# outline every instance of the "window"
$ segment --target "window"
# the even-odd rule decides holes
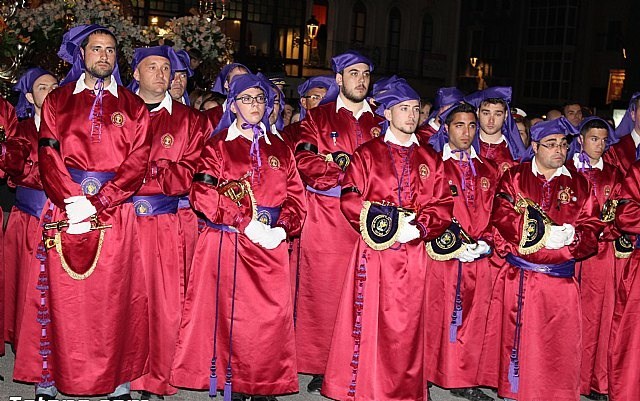
[[[433,19],[431,15],[425,14],[423,18],[422,25],[422,30],[421,51],[424,53],[431,53],[433,45]]]
[[[354,5],[353,9],[352,30],[351,41],[353,44],[364,45],[365,40],[366,22],[366,9],[362,1],[357,1]]]
[[[391,9],[389,16],[388,48],[387,66],[389,71],[398,71],[399,66],[400,48],[401,15],[399,10],[395,7]]]

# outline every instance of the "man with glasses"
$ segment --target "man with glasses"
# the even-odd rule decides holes
[[[492,212],[492,223],[495,228],[495,250],[509,262],[501,269],[495,282],[488,320],[493,323],[487,329],[481,362],[493,368],[485,371],[479,378],[482,384],[497,387],[499,396],[517,401],[534,401],[538,400],[573,401],[579,399],[581,356],[581,316],[579,286],[574,276],[576,260],[584,259],[594,253],[598,246],[598,237],[602,228],[597,201],[591,195],[591,185],[584,177],[567,169],[564,165],[568,149],[567,136],[576,131],[564,117],[550,122],[539,123],[531,129],[534,159],[505,171],[499,183]]]
[[[327,359],[340,296],[350,256],[358,236],[340,211],[341,182],[352,155],[357,147],[380,134],[379,123],[383,120],[374,114],[365,98],[368,92],[373,63],[368,59],[353,50],[333,57],[332,66],[340,92],[337,100],[310,110],[301,124],[301,135],[295,154],[301,177],[306,184],[309,210],[301,235],[300,266],[300,281],[297,315],[297,353],[300,372],[315,375],[307,389],[310,393],[319,394]]]

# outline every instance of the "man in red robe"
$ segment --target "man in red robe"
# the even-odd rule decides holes
[[[590,399],[605,400],[608,392],[608,352],[615,300],[616,278],[620,276],[621,268],[629,259],[617,258],[613,242],[619,235],[616,230],[612,230],[612,221],[608,221],[607,228],[599,239],[597,254],[578,263],[577,275],[580,286],[582,314],[582,360],[580,392]],[[603,160],[607,144],[613,135],[613,128],[604,120],[597,117],[586,117],[579,126],[579,136],[572,142],[567,167],[584,176],[591,184],[592,192],[591,196],[596,199],[601,209],[613,199],[623,178],[621,171]]]
[[[352,250],[343,287],[339,306],[322,391],[324,395],[337,400],[367,401],[382,400],[423,400],[426,387],[423,353],[424,341],[424,298],[427,255],[424,242],[438,237],[450,224],[453,205],[451,194],[447,187],[440,158],[432,149],[420,146],[415,132],[420,111],[420,97],[405,81],[394,76],[376,94],[375,99],[381,106],[375,111],[386,118],[383,135],[364,144],[355,151],[342,183],[341,209],[357,238]]]
[[[637,92],[631,97],[628,108],[620,124],[616,127],[610,150],[604,156],[606,162],[612,164],[622,170],[625,174],[630,168],[632,164],[636,161],[640,144],[640,92]]]
[[[591,195],[591,186],[585,178],[564,166],[568,148],[566,136],[575,130],[565,118],[534,125],[531,133],[534,158],[506,171],[500,179],[492,212],[491,222],[495,228],[494,239],[496,251],[509,262],[501,269],[494,285],[488,320],[493,323],[488,326],[480,362],[488,367],[479,376],[479,383],[498,388],[498,395],[507,399],[522,401],[554,400],[559,401],[579,401],[581,353],[581,315],[579,289],[574,273],[576,260],[584,259],[594,253],[598,246],[598,237],[602,228],[597,201]]]
[[[416,133],[421,140],[428,141],[432,136],[438,132],[443,121],[441,116],[451,107],[464,99],[464,94],[458,89],[454,87],[444,87],[437,90],[434,105],[431,113],[419,127]]]
[[[194,171],[204,143],[204,139],[211,131],[209,121],[201,113],[173,99],[167,90],[180,60],[169,45],[135,49],[132,63],[133,77],[132,88],[144,101],[150,113],[150,134],[152,138],[149,168],[145,181],[133,198],[138,231],[145,234],[137,239],[142,255],[142,267],[146,280],[150,307],[149,372],[132,383],[132,389],[143,391],[143,398],[176,394],[177,390],[169,384],[171,369],[179,328],[185,290],[186,274],[180,237],[181,228],[177,213],[180,196],[189,192]]]
[[[226,400],[243,401],[249,394],[253,401],[275,401],[275,395],[298,392],[298,384],[293,317],[286,237],[299,234],[305,215],[304,189],[291,152],[284,143],[267,131],[269,116],[274,100],[269,82],[252,74],[246,74],[233,78],[229,91],[226,111],[215,135],[207,141],[198,163],[190,194],[195,209],[203,213],[209,221],[199,237],[187,292],[177,348],[173,366],[171,383],[175,386],[209,390],[210,396],[215,396],[217,390],[224,389]]]
[[[463,230],[470,237],[458,246],[451,244],[451,230],[429,244],[429,258],[427,262],[427,279],[425,303],[425,338],[426,376],[429,381],[441,387],[452,389],[451,394],[475,401],[492,401],[490,397],[478,389],[477,374],[483,367],[479,362],[486,326],[494,275],[488,257],[493,243],[490,222],[491,207],[500,173],[495,163],[478,155],[473,145],[477,122],[476,109],[468,103],[462,103],[451,108],[443,114],[444,123],[437,134],[445,137],[447,142],[435,148],[442,154],[445,178],[454,201],[455,230]]]
[[[325,104],[309,111],[301,124],[301,133],[295,156],[303,182],[307,185],[308,213],[301,235],[300,272],[296,329],[298,367],[300,372],[315,375],[307,389],[310,393],[319,394],[325,369],[339,301],[339,292],[342,288],[351,253],[358,237],[340,211],[340,185],[351,156],[357,147],[380,134],[380,117],[375,116],[366,98],[373,66],[369,60],[357,52],[350,51],[333,57],[332,65],[340,92],[336,101]]]
[[[28,70],[13,88],[20,93],[16,110],[17,116],[23,119],[17,125],[16,136],[22,138],[29,143],[30,151],[27,166],[21,175],[9,177],[9,184],[16,187],[16,202],[10,214],[5,232],[5,256],[4,260],[6,301],[5,308],[5,341],[11,342],[16,348],[23,317],[27,316],[29,320],[37,313],[38,303],[25,303],[27,293],[33,288],[26,288],[30,275],[38,276],[39,263],[34,252],[41,241],[42,233],[39,221],[46,198],[40,178],[38,162],[38,137],[41,120],[42,105],[47,95],[58,86],[58,81],[51,73],[37,67]],[[21,339],[39,345],[39,337]]]
[[[35,330],[22,328],[21,336],[41,336],[40,350],[20,345],[17,351],[14,380],[37,383],[36,392],[38,399],[54,398],[58,389],[65,394],[109,394],[110,399],[130,399],[129,382],[145,373],[145,366],[148,354],[148,308],[144,273],[141,269],[141,255],[136,239],[138,235],[131,196],[142,184],[148,163],[150,150],[149,115],[143,101],[118,83],[115,36],[99,25],[76,26],[65,34],[59,55],[73,65],[62,86],[49,94],[43,105],[39,147],[39,167],[43,186],[50,200],[45,205],[42,224],[66,221],[66,230],[62,224],[46,229],[48,251],[38,250],[38,257],[42,259],[40,276],[28,286],[34,289],[30,295],[40,302]]]
[[[251,71],[245,66],[238,63],[232,63],[224,66],[218,75],[214,83],[212,90],[214,92],[226,96],[228,92],[230,81],[237,75],[249,73]],[[204,111],[204,113],[210,121],[211,125],[215,131],[226,109],[226,102],[219,107],[214,107]]]

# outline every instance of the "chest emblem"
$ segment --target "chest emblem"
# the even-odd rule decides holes
[[[161,142],[163,147],[167,148],[171,148],[174,142],[174,139],[172,135],[168,133],[165,133],[161,138]]]
[[[564,187],[566,188],[561,188],[561,189],[558,193],[557,199],[560,204],[567,204],[571,201],[576,201],[577,199],[574,195],[573,190],[569,187]]]
[[[506,172],[510,167],[509,163],[505,162],[500,165],[500,168],[502,172]]]
[[[420,164],[419,169],[419,175],[421,179],[426,179],[430,175],[430,171],[427,165],[425,164]]]
[[[151,213],[152,209],[151,204],[146,200],[139,200],[134,203],[134,207],[135,213],[139,216],[144,216],[150,213]]]
[[[119,112],[114,112],[111,116],[111,120],[112,124],[118,127],[122,127],[123,126],[125,122],[125,118],[123,114]]]
[[[490,189],[490,182],[488,178],[486,177],[482,177],[480,181],[480,186],[482,190],[486,192],[487,191]]]
[[[277,170],[280,168],[280,163],[278,158],[274,156],[269,156],[268,161],[269,165],[272,169]]]
[[[89,195],[89,196],[97,194],[100,189],[102,184],[99,180],[94,177],[86,177],[81,183],[81,187],[85,195]]]
[[[380,136],[381,131],[380,127],[376,127],[378,126],[374,127],[370,130],[371,137],[376,138]]]
[[[606,198],[610,198],[609,197],[611,193],[611,186],[607,185],[604,188],[604,194]]]

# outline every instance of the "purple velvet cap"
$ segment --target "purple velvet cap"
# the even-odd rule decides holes
[[[626,112],[618,126],[616,127],[613,139],[611,143],[612,144],[619,142],[621,138],[631,133],[634,129],[635,124],[631,118],[631,114],[636,112],[636,102],[639,97],[640,99],[640,92],[637,92],[632,95]]]
[[[434,102],[434,109],[438,109],[443,106],[450,105],[461,101],[464,99],[464,95],[458,88],[454,87],[445,87],[437,89],[436,96]]]
[[[152,56],[158,56],[163,57],[169,60],[171,66],[170,81],[170,84],[173,79],[176,69],[175,67],[180,64],[180,60],[172,47],[165,45],[160,46],[146,47],[135,49],[131,65],[132,71],[135,71],[140,62],[147,57]],[[139,89],[139,82],[134,78],[127,87],[134,93]]]
[[[378,86],[374,89],[373,93],[374,99],[378,105],[375,113],[383,117],[384,117],[384,110],[388,109],[402,102],[409,100],[415,100],[420,101],[420,95],[409,85],[405,79],[395,75],[386,79],[377,81]]]
[[[280,107],[278,115],[275,123],[277,131],[281,132],[284,127],[283,113],[284,109],[285,101],[285,96],[278,86],[277,87],[278,83],[271,78],[268,78],[263,74],[259,72],[256,75],[267,83],[268,83],[271,88],[268,94],[268,99],[267,106],[271,108],[272,111],[275,106],[275,98],[277,94],[279,98],[278,102]]]
[[[373,63],[367,58],[361,54],[353,50],[349,50],[344,53],[333,57],[331,61],[332,70],[336,73],[341,73],[345,68],[355,64],[362,63],[367,64],[371,73],[374,69]]]
[[[606,127],[608,136],[607,140],[607,144],[605,150],[609,147],[615,135],[614,129],[611,126],[607,121],[599,117],[595,116],[591,116],[583,119],[580,124],[575,133],[571,134],[577,136],[578,136],[585,125],[591,121],[598,120],[604,123]],[[568,153],[568,158],[572,158],[574,154],[582,151],[582,147],[579,142],[579,141],[574,139],[571,143]]]
[[[190,67],[190,57],[188,53],[184,49],[180,49],[182,50],[175,51],[177,58],[177,66],[173,69],[176,71],[187,71],[187,77],[193,77],[193,71]]]
[[[91,34],[99,30],[110,31],[105,27],[95,24],[89,25],[80,25],[72,28],[64,34],[62,42],[57,55],[63,60],[73,65],[72,66],[66,77],[61,81],[61,85],[71,82],[77,81],[84,71],[85,67],[84,60],[80,51],[82,42]],[[112,74],[119,85],[122,84],[119,72],[117,56]]]
[[[29,102],[26,98],[26,94],[32,92],[35,81],[43,75],[50,75],[56,77],[48,71],[38,67],[34,67],[26,71],[20,78],[17,83],[13,88],[14,91],[20,92],[18,102],[15,108],[16,114],[20,119],[24,118],[33,117],[35,110],[34,105]]]
[[[273,108],[273,101],[275,93],[271,89],[269,81],[251,73],[238,75],[233,78],[229,85],[229,92],[227,95],[225,111],[218,125],[213,133],[214,136],[219,132],[229,127],[236,120],[236,116],[231,110],[231,104],[236,102],[236,98],[239,94],[248,89],[254,87],[262,90],[268,99],[264,116],[263,116],[261,121],[269,130],[269,116]]]
[[[445,122],[448,116],[462,105],[467,103],[462,100],[459,100],[441,114],[440,118],[442,122],[438,130],[429,140],[430,145],[438,152],[442,152],[444,146],[449,140],[447,128]],[[476,132],[473,140],[472,145],[475,149],[478,154],[479,152],[479,134],[478,136],[479,128],[479,124],[476,127]]]
[[[226,80],[228,75],[234,68],[239,67],[243,68],[250,72],[250,69],[242,64],[238,63],[232,63],[224,66],[216,78],[212,91],[225,95],[227,95],[227,92],[224,86]]]
[[[531,142],[539,142],[547,136],[555,134],[561,134],[565,136],[575,135],[579,132],[564,116],[551,121],[546,121],[538,123],[531,128]]]
[[[301,99],[310,89],[317,88],[325,88],[327,91],[323,99],[319,103],[319,105],[331,102],[336,100],[339,93],[339,87],[335,80],[335,76],[331,75],[325,76],[317,76],[311,77],[298,86],[297,90]],[[300,120],[304,119],[307,111],[300,102]]]

